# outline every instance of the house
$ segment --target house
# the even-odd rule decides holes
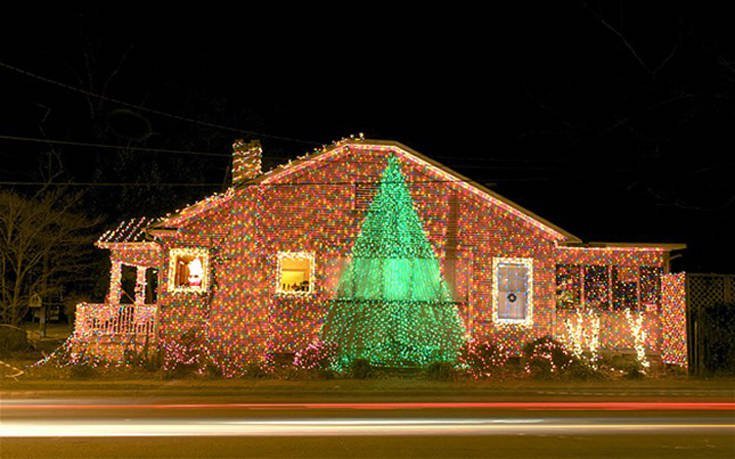
[[[686,247],[681,244],[583,242],[579,238],[508,199],[398,142],[350,138],[262,174],[259,143],[234,143],[232,185],[225,193],[212,195],[177,212],[155,220],[140,219],[124,222],[98,239],[97,246],[110,251],[111,269],[109,294],[105,304],[81,304],[78,309],[75,334],[83,340],[102,339],[110,345],[142,340],[153,341],[168,354],[179,352],[182,337],[195,334],[206,342],[206,353],[230,372],[265,355],[294,353],[317,338],[337,286],[389,158],[396,158],[410,190],[414,207],[453,296],[467,335],[479,340],[494,339],[517,351],[525,343],[542,335],[564,336],[571,321],[585,320],[580,311],[594,311],[599,319],[599,343],[602,349],[630,350],[636,347],[635,327],[647,353],[659,355],[665,363],[686,365],[686,337],[682,278],[669,273],[670,252]],[[135,279],[133,293],[122,294],[121,278]]]

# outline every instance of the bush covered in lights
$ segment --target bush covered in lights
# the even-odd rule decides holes
[[[572,354],[566,349],[564,345],[550,336],[544,336],[528,343],[523,348],[524,371],[533,377],[537,377],[541,378],[562,375],[575,363],[575,359]]]
[[[472,339],[466,342],[461,349],[459,355],[459,361],[460,367],[466,370],[474,379],[478,379],[492,376],[505,366],[510,356],[509,350],[502,344],[490,341],[481,341]]]
[[[164,358],[163,359],[162,367],[165,372],[173,374],[181,374],[198,369],[200,368],[202,354],[204,350],[203,341],[200,330],[195,329],[190,329],[184,333],[177,339],[169,339],[164,342],[163,351]]]
[[[326,343],[320,340],[311,343],[305,348],[297,352],[294,357],[293,365],[300,369],[307,370],[324,370],[330,368],[336,363],[337,353],[337,346],[332,343]]]

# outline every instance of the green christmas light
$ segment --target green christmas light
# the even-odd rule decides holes
[[[351,260],[341,277],[322,330],[322,340],[338,344],[339,353],[338,366],[343,368],[356,358],[368,359],[374,365],[398,367],[423,365],[438,361],[456,361],[458,351],[464,340],[464,327],[449,289],[442,277],[438,260],[428,240],[416,211],[398,160],[391,156],[383,173],[377,193],[370,206],[352,250]]]

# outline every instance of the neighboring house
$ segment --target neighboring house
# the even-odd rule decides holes
[[[191,330],[206,338],[208,354],[234,368],[270,353],[294,353],[317,338],[329,303],[389,156],[397,156],[425,231],[441,264],[442,273],[452,291],[468,335],[477,339],[496,339],[517,350],[528,341],[544,335],[565,336],[567,320],[578,320],[577,309],[598,311],[601,318],[599,341],[603,349],[630,350],[635,346],[626,309],[642,315],[647,353],[660,355],[664,362],[686,365],[686,344],[683,290],[677,277],[669,274],[669,252],[686,248],[681,244],[584,243],[580,239],[500,195],[395,141],[348,139],[265,173],[260,173],[260,144],[236,142],[233,157],[233,187],[157,220],[138,219],[121,224],[101,237],[97,246],[109,250],[112,263],[109,295],[105,304],[85,304],[78,307],[76,332],[79,337],[102,337],[112,344],[145,336],[160,343],[164,351]],[[135,295],[122,295],[121,279],[135,279]]]

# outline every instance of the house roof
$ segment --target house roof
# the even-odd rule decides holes
[[[582,242],[579,238],[518,204],[500,195],[481,184],[461,174],[397,141],[371,139],[352,138],[345,139],[317,152],[273,169],[246,183],[245,186],[255,184],[269,184],[283,177],[307,167],[312,163],[335,155],[352,146],[363,148],[380,149],[393,152],[400,155],[406,159],[432,169],[440,175],[445,176],[448,182],[455,182],[460,186],[520,217],[535,226],[551,234],[555,239],[566,242]]]
[[[145,230],[154,220],[147,217],[138,217],[120,222],[116,227],[107,231],[101,235],[96,244],[101,247],[111,244],[145,242],[146,238]]]
[[[397,141],[359,138],[351,137],[335,142],[316,151],[278,166],[238,186],[243,187],[280,183],[281,179],[321,161],[335,156],[352,147],[389,151],[417,164],[426,167],[447,178],[447,182],[453,182],[482,198],[486,199],[549,234],[562,245],[572,247],[597,247],[620,248],[645,247],[666,250],[676,250],[686,248],[685,244],[649,243],[583,243],[581,239],[500,194]],[[176,228],[194,216],[230,200],[234,194],[234,189],[230,188],[227,192],[212,195],[197,202],[150,225],[149,229],[161,232]]]

